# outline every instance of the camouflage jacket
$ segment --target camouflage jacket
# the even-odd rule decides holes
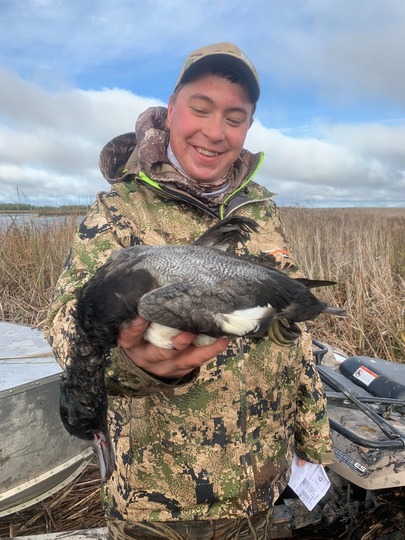
[[[233,340],[227,350],[181,381],[168,384],[137,368],[117,346],[112,352],[106,378],[110,390],[109,409],[110,432],[116,452],[117,470],[104,488],[103,501],[107,516],[132,522],[235,518],[253,514],[271,507],[288,482],[293,453],[311,462],[326,463],[333,461],[325,398],[320,380],[312,362],[310,337],[305,331],[294,346],[280,347],[267,338],[258,341],[242,338]],[[177,173],[164,161],[154,168],[140,163],[134,134],[128,134],[108,143],[101,155],[101,169],[114,185],[111,191],[100,193],[80,227],[65,269],[58,282],[46,327],[46,334],[61,365],[67,362],[76,335],[71,313],[75,302],[75,292],[108,257],[112,250],[139,244],[179,244],[193,241],[221,217],[234,213],[252,218],[259,222],[260,228],[241,249],[254,254],[265,253],[277,267],[294,271],[279,215],[270,193],[251,180],[261,158],[244,150],[232,193],[224,194],[222,202],[207,205],[173,181]]]

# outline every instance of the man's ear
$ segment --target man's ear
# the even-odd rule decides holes
[[[166,126],[169,130],[170,129],[171,123],[171,119],[174,102],[173,95],[169,96],[168,109],[166,122]]]

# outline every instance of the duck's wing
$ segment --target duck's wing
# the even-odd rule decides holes
[[[234,288],[228,290],[225,284],[219,291],[203,283],[198,284],[187,282],[171,284],[158,288],[145,294],[138,303],[138,313],[146,319],[164,326],[195,333],[208,335],[213,337],[255,335],[262,335],[267,330],[276,314],[276,310],[270,306],[258,305],[250,295],[246,295],[245,303],[241,298],[242,290],[235,292]]]

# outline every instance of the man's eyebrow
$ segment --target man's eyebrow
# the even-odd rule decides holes
[[[205,101],[211,105],[215,105],[215,103],[213,99],[206,95],[205,94],[195,93],[190,96],[190,99],[199,99]],[[247,115],[249,114],[249,112],[245,107],[241,106],[236,106],[232,107],[228,107],[227,112],[240,112]]]

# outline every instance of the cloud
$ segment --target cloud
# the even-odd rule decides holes
[[[278,200],[285,204],[297,204],[312,203],[318,206],[336,205],[343,206],[369,205],[382,206],[404,206],[404,201],[398,198],[398,193],[405,192],[405,155],[403,151],[405,143],[405,125],[389,127],[377,125],[347,125],[331,126],[319,124],[315,127],[322,135],[322,139],[308,136],[297,138],[288,137],[280,131],[266,128],[256,120],[247,139],[251,148],[256,151],[263,149],[267,157],[259,174],[260,181],[273,191],[279,194]],[[377,143],[383,139],[383,145]]]
[[[275,83],[288,90],[293,85],[307,86],[312,92],[316,92],[326,101],[339,104],[358,100],[383,98],[393,103],[405,105],[405,60],[402,52],[405,48],[405,3],[394,0],[388,0],[383,3],[379,0],[366,0],[362,2],[354,2],[350,0],[298,0],[272,5],[271,27],[266,36],[260,33],[261,27],[268,20],[264,17],[258,31],[263,46],[257,48],[256,54],[259,71],[270,75]]]
[[[126,90],[114,89],[105,89],[98,91],[86,91],[75,89],[53,92],[47,91],[4,70],[0,70],[1,80],[0,95],[0,177],[2,184],[1,201],[6,202],[16,201],[17,193],[30,200],[45,200],[49,202],[75,202],[79,199],[93,198],[96,191],[108,188],[98,172],[98,157],[102,146],[117,134],[132,131],[137,117],[144,110],[150,106],[161,104],[158,100],[136,96]]]
[[[148,70],[148,63],[159,71],[173,64],[177,70],[187,52],[205,42],[235,40],[254,60],[261,74],[281,88],[289,89],[291,85],[305,85],[328,101],[350,101],[366,96],[370,100],[380,97],[405,105],[405,61],[402,52],[405,48],[405,3],[397,0],[365,0],[359,3],[348,0],[292,0],[285,2],[273,0],[223,0],[214,4],[209,0],[194,2],[187,0],[145,0],[136,4],[131,0],[92,0],[90,9],[84,9],[81,3],[68,0],[5,0],[0,7],[0,63],[51,86],[64,82],[76,85],[90,71],[108,78],[113,69],[117,78],[122,76],[121,70]]]
[[[12,0],[0,6],[0,20],[3,24],[0,39],[0,63],[9,68],[13,67],[50,86],[59,84],[63,80],[75,85],[90,70],[95,73],[99,68],[108,77],[108,68],[137,69],[141,66],[148,70],[148,62],[155,63],[159,59],[158,71],[174,58],[180,64],[186,52],[201,45],[203,40],[223,41],[231,37],[219,38],[215,36],[225,35],[223,21],[235,19],[235,12],[245,3],[240,0],[219,2],[213,6],[210,0],[191,2],[187,0],[147,0],[135,3],[131,0],[92,0],[91,7],[84,9],[81,3],[68,0]],[[242,20],[238,15],[238,23],[233,33],[236,40],[241,36]],[[254,21],[253,14],[249,9],[250,18]],[[12,59],[9,53],[12,48]]]

